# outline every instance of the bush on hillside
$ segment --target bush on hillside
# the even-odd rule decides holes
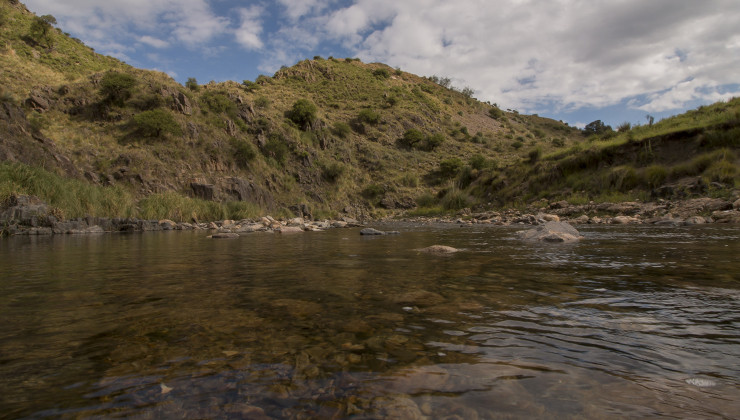
[[[351,127],[347,123],[339,121],[338,121],[334,123],[332,131],[335,135],[343,139],[347,137],[350,133],[351,131]]]
[[[289,150],[287,145],[283,136],[276,133],[272,133],[261,150],[264,156],[274,159],[281,166],[285,164]]]
[[[454,157],[452,158],[446,159],[439,162],[439,172],[441,176],[448,179],[456,176],[460,170],[464,166],[464,162],[460,158]]]
[[[179,125],[171,113],[163,109],[155,109],[142,112],[134,116],[133,121],[138,133],[145,137],[154,138],[159,138],[164,137],[169,134],[174,135],[181,135],[182,131]]]
[[[300,99],[294,103],[291,109],[286,113],[288,118],[295,123],[302,129],[307,130],[316,118],[317,110],[316,105],[306,99]]]
[[[406,131],[401,139],[399,139],[399,143],[402,147],[409,148],[409,149],[418,147],[418,145],[421,145],[424,140],[424,134],[420,130],[416,129],[410,129]]]
[[[52,33],[52,25],[56,24],[57,22],[56,18],[51,15],[35,16],[30,27],[30,32],[31,38],[40,44],[45,41],[47,47],[51,48],[53,46]]]
[[[100,92],[104,98],[104,102],[118,106],[124,106],[126,101],[133,95],[133,88],[137,85],[137,80],[131,75],[124,73],[109,71],[102,78],[100,85]]]
[[[237,165],[241,168],[245,169],[249,166],[249,162],[253,160],[256,156],[256,153],[254,149],[251,144],[246,141],[235,138],[231,138],[230,143],[234,151],[234,159]]]
[[[189,78],[188,78],[185,84],[185,87],[192,91],[197,91],[201,88],[200,87],[195,77],[191,77]]]
[[[371,109],[365,108],[360,111],[357,118],[361,122],[372,124],[378,124],[380,121],[380,115],[376,112]]]

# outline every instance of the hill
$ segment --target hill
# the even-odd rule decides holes
[[[452,88],[448,80],[414,75],[379,63],[363,63],[353,58],[315,57],[253,81],[198,84],[192,79],[184,87],[163,73],[133,68],[111,57],[104,57],[50,25],[41,33],[42,20],[19,3],[0,3],[0,76],[3,88],[0,112],[0,200],[17,193],[37,195],[66,216],[131,216],[180,220],[254,217],[268,212],[282,217],[297,214],[318,218],[339,216],[376,217],[399,213],[423,214],[558,200],[624,200],[668,194],[670,186],[699,176],[708,187],[691,193],[731,196],[738,183],[738,100],[717,104],[657,124],[584,136],[582,131],[554,120],[519,113],[475,100],[469,91]]]

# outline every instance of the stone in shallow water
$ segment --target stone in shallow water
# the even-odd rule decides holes
[[[239,234],[235,233],[218,233],[212,235],[211,238],[216,239],[232,239],[239,238]]]
[[[562,243],[575,242],[583,238],[578,231],[569,224],[565,222],[548,222],[531,229],[518,232],[518,236],[523,240],[541,242]]]
[[[459,251],[460,250],[449,246],[439,245],[433,245],[425,248],[418,249],[418,251],[433,254],[451,254]]]

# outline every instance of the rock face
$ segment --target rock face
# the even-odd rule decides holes
[[[565,243],[576,242],[582,238],[579,232],[569,224],[565,222],[556,222],[552,221],[528,230],[518,232],[518,236],[523,240],[540,242],[557,243]]]

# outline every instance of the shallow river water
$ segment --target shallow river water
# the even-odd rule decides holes
[[[363,237],[356,228],[288,235],[256,233],[233,240],[210,240],[203,231],[73,236],[0,238],[0,418],[329,418],[475,419],[508,418],[740,418],[740,227],[722,226],[670,227],[581,227],[585,239],[578,244],[547,246],[519,242],[513,228],[486,226],[425,226],[399,224],[374,226],[402,232],[397,236]],[[416,250],[436,243],[463,249],[450,256],[427,255]]]

